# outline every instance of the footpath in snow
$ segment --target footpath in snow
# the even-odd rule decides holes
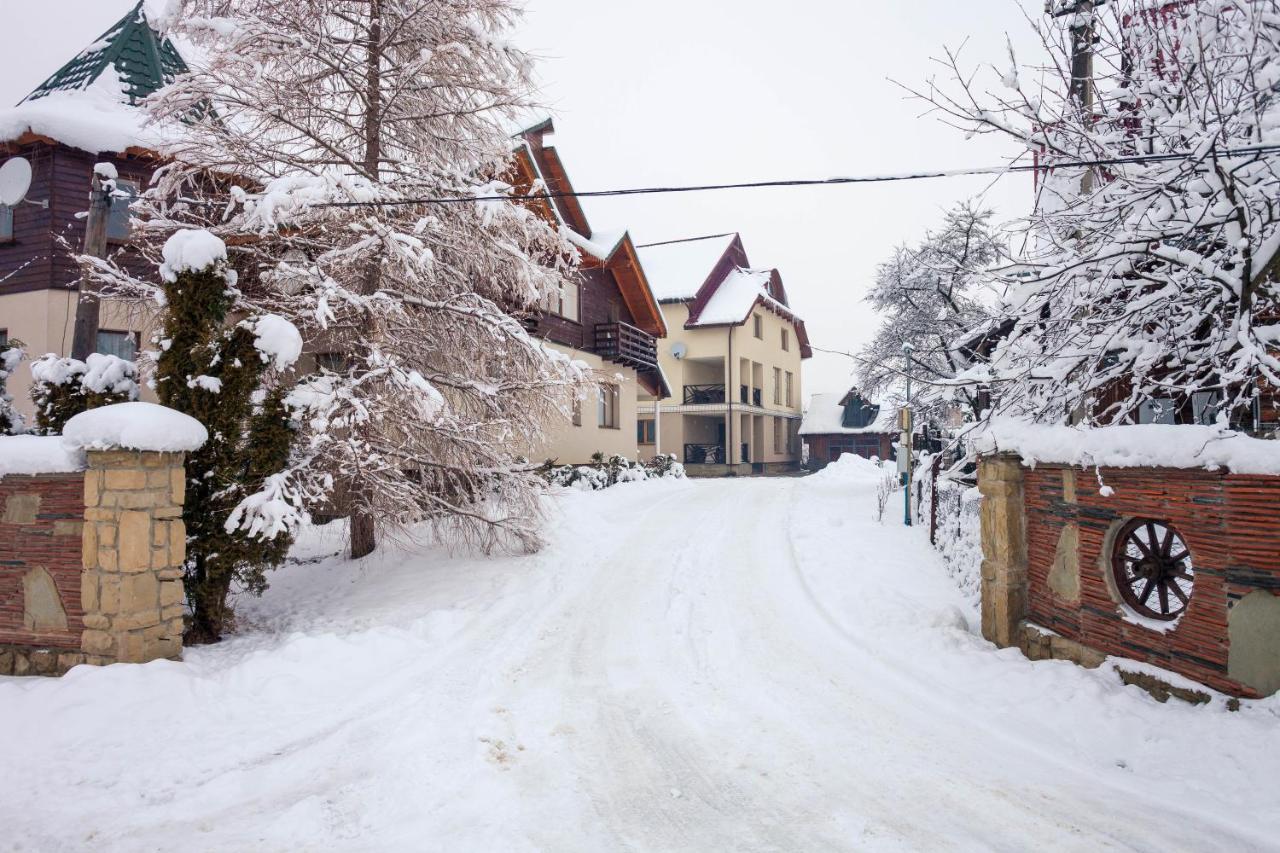
[[[185,661],[75,669],[62,679],[1,678],[0,825],[8,845],[27,850],[796,851],[843,850],[1264,850],[1280,839],[1280,702],[1255,702],[1238,711],[1157,702],[1107,673],[995,650],[975,634],[977,617],[919,531],[874,519],[876,468],[852,459],[808,478],[637,483],[556,498],[551,547],[532,557],[489,559],[389,551],[356,564],[333,556],[340,546],[333,531],[313,530],[262,600],[240,601],[240,636],[216,647],[189,649]]]

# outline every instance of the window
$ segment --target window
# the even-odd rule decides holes
[[[758,314],[753,314],[753,336],[758,339],[763,339],[762,317]]]
[[[576,397],[574,398],[572,406],[572,425],[578,427],[582,426],[582,400]]]
[[[789,370],[785,375],[785,405],[788,407],[793,407],[793,374]]]
[[[0,242],[6,242],[14,240],[14,209],[7,205],[0,204]]]
[[[134,361],[140,342],[138,333],[125,331],[99,330],[96,339],[96,352],[103,354],[113,355],[128,361]]]
[[[7,329],[0,328],[0,348],[6,347],[8,343],[8,333]]]
[[[789,351],[789,330],[784,327],[781,331],[781,347],[783,351]]]
[[[347,373],[350,367],[350,360],[346,354],[341,352],[323,352],[315,354],[315,359],[317,368],[323,370],[339,374],[343,374]]]
[[[784,453],[784,419],[780,418],[773,418],[773,433],[774,453],[780,455]]]
[[[782,371],[778,368],[773,368],[773,403],[777,405],[782,403],[782,382],[781,377]]]
[[[544,301],[542,307],[548,313],[556,315],[575,322],[579,322],[580,284],[575,281],[565,282],[558,292],[550,294]]]
[[[1173,400],[1167,397],[1155,397],[1141,403],[1138,412],[1138,423],[1143,424],[1175,424],[1175,406]]]
[[[652,445],[656,443],[656,420],[637,420],[637,442],[641,445]]]
[[[132,229],[130,204],[139,197],[139,185],[136,181],[122,180],[116,180],[116,193],[113,198],[107,224],[107,236],[108,240],[125,241],[130,239]]]
[[[1222,405],[1221,394],[1215,390],[1205,392],[1193,392],[1192,397],[1193,423],[1201,425],[1213,425],[1216,421],[1220,409]]]
[[[598,405],[598,425],[603,428],[609,428],[614,429],[619,428],[618,410],[619,404],[619,389],[617,385],[605,384],[599,386]]]

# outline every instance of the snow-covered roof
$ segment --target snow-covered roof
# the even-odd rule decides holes
[[[1224,469],[1240,474],[1280,475],[1280,441],[1258,439],[1214,426],[1153,424],[1125,425],[1091,428],[1027,423],[1013,418],[1000,417],[972,433],[975,449],[983,453],[1005,451],[1018,453],[1029,465],[1039,462],[1066,464],[1085,467],[1150,467]]]
[[[763,301],[775,308],[787,311],[785,307],[768,295],[767,288],[772,276],[772,270],[736,268],[729,272],[713,293],[697,317],[690,325],[697,326],[736,324],[744,322],[757,301]]]
[[[603,231],[593,230],[589,239],[585,237],[565,224],[564,234],[577,248],[601,261],[608,261],[628,234],[626,230]]]
[[[724,234],[712,236],[636,247],[654,296],[660,301],[691,300],[710,275],[715,265],[723,257],[737,234]]]
[[[847,393],[818,393],[811,397],[809,406],[804,414],[799,431],[799,435],[897,433],[896,420],[896,412],[893,407],[881,404],[879,413],[873,422],[865,427],[858,428],[844,427],[843,422],[844,408],[840,402],[847,397]]]
[[[136,106],[141,100],[174,80],[187,67],[170,40],[159,33],[148,20],[146,2],[139,2],[131,11],[44,82],[15,107],[0,111],[0,142],[17,140],[30,132],[88,152],[123,152],[131,148],[155,149],[161,136],[155,127],[145,127],[146,114]]]

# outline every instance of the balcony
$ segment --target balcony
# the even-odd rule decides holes
[[[618,363],[643,371],[656,371],[658,367],[657,345],[655,339],[647,333],[626,323],[617,323],[599,324],[595,326],[595,352],[604,359]]]
[[[684,444],[684,464],[725,464],[725,446],[717,444]]]
[[[702,384],[698,385],[684,385],[683,405],[712,404],[722,404],[726,403],[725,394],[725,386],[721,384]]]

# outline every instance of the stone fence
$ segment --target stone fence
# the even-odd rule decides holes
[[[1280,688],[1280,477],[1198,469],[1137,467],[1088,469],[1043,463],[1030,467],[1012,453],[985,456],[979,464],[982,545],[982,629],[984,637],[1003,647],[1019,647],[1031,658],[1062,658],[1095,667],[1107,656],[1145,662],[1239,697],[1261,697]]]
[[[185,482],[182,453],[125,450],[87,451],[85,470],[79,472],[4,476],[0,481],[0,674],[59,674],[80,663],[143,662],[159,658],[180,658],[182,648],[183,614],[182,566],[185,554],[185,530],[182,518]]]

